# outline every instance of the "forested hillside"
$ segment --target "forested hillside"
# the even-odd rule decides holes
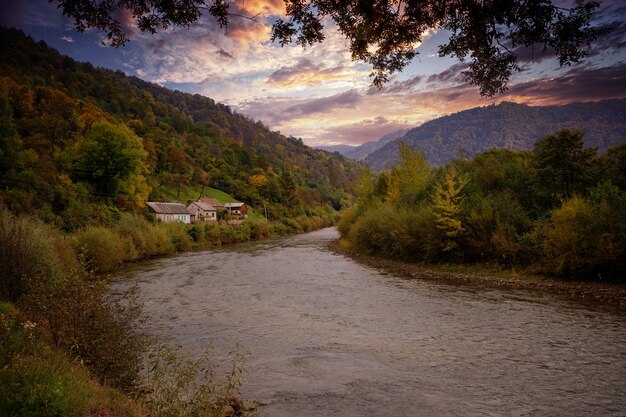
[[[530,150],[534,142],[547,134],[563,128],[585,131],[584,146],[597,147],[600,154],[610,147],[618,145],[626,141],[626,99],[595,102],[577,103],[561,106],[549,106],[535,107],[507,102],[496,105],[471,109],[433,120],[408,131],[401,140],[422,152],[430,164],[441,165],[459,157],[472,157],[479,153],[495,148],[514,150]],[[394,141],[367,156],[364,161],[377,171],[389,167],[399,160],[398,142]]]
[[[93,204],[105,204],[136,211],[141,209],[145,200],[161,200],[169,196],[180,196],[180,190],[191,188],[200,196],[205,187],[219,188],[254,207],[266,206],[272,218],[295,216],[326,205],[339,209],[344,199],[349,198],[354,180],[363,169],[361,165],[337,155],[307,147],[298,139],[285,137],[209,98],[170,90],[137,78],[75,61],[13,29],[0,29],[0,116],[2,120],[0,138],[1,201],[16,212],[29,212],[66,229],[72,229],[89,223],[100,210]]]

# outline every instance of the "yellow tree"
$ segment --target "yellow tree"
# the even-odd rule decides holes
[[[434,192],[432,197],[435,220],[438,228],[443,231],[446,237],[444,251],[450,251],[458,247],[457,239],[460,237],[464,230],[459,214],[460,209],[463,197],[461,194],[468,180],[465,176],[459,176],[453,166],[448,169],[440,182],[435,185]]]

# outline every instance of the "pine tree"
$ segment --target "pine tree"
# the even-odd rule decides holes
[[[463,197],[461,194],[468,180],[465,176],[459,176],[454,167],[450,167],[446,172],[442,180],[436,184],[432,198],[433,202],[433,211],[437,227],[444,232],[446,239],[444,247],[444,251],[450,251],[458,247],[457,241],[464,231],[462,223],[459,217],[459,213]]]

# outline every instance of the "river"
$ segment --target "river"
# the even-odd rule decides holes
[[[404,279],[376,271],[327,250],[328,242],[338,237],[336,229],[325,229],[309,234],[232,246],[152,261],[122,274],[114,286],[121,290],[136,283],[147,314],[146,331],[168,336],[192,355],[201,353],[210,343],[216,361],[222,361],[238,342],[248,353],[243,396],[264,402],[263,412],[272,417],[343,416],[626,416],[626,313],[599,305],[584,305],[556,295]]]

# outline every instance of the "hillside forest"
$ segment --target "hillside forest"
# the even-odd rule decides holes
[[[365,167],[349,159],[305,146],[300,139],[285,137],[209,98],[172,91],[136,78],[75,61],[46,46],[44,42],[37,43],[19,31],[2,29],[0,33],[0,54],[4,57],[0,67],[0,114],[2,130],[0,134],[0,200],[14,212],[34,215],[67,231],[119,219],[120,212],[142,213],[146,200],[187,202],[207,195],[208,189],[217,189],[275,220],[338,210],[351,198],[352,184]]]
[[[624,281],[623,273],[626,268],[626,143],[611,147],[599,156],[595,148],[584,147],[584,132],[562,129],[535,142],[532,151],[518,151],[495,149],[477,154],[473,159],[460,158],[438,167],[431,166],[420,152],[405,144],[399,146],[401,159],[398,165],[377,175],[373,174],[361,185],[358,202],[343,217],[339,226],[345,244],[361,252],[409,261],[469,263],[491,263],[565,278]]]

